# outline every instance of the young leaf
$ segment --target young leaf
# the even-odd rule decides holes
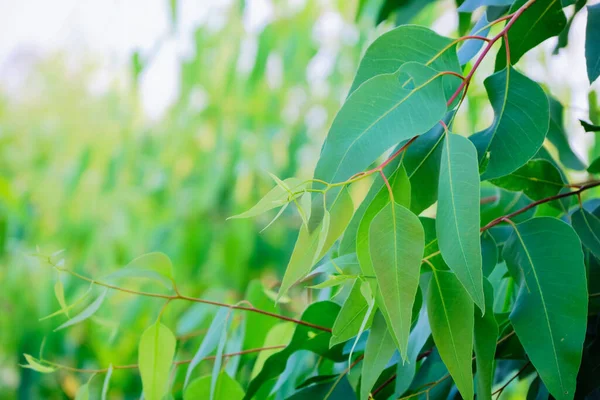
[[[518,337],[531,361],[551,394],[558,399],[572,399],[575,393],[576,379],[581,360],[587,322],[587,309],[588,305],[586,275],[581,245],[576,234],[570,226],[556,218],[542,217],[532,219],[514,226],[514,231],[504,246],[503,255],[515,279],[521,280],[520,290],[513,310],[510,315],[510,320]]]
[[[58,278],[54,286],[54,291],[58,302],[61,307],[61,311],[69,318],[70,318],[69,313],[69,309],[65,301],[64,288],[62,281]]]
[[[110,282],[121,278],[139,278],[150,279],[158,282],[168,288],[172,288],[174,280],[173,266],[171,260],[166,254],[159,252],[151,252],[138,257],[133,260],[123,268],[108,275],[105,279]]]
[[[511,191],[523,191],[531,200],[538,200],[556,195],[565,187],[559,170],[549,161],[542,159],[535,159],[529,161],[524,165],[509,175],[489,181],[495,185]]]
[[[382,301],[379,305],[389,317],[390,329],[402,356],[406,361],[407,355],[408,337],[410,332],[413,306],[419,282],[420,268],[424,250],[424,233],[423,228],[417,216],[404,207],[395,203],[390,203],[377,214],[371,223],[369,235],[369,245],[372,264]]]
[[[290,195],[290,190],[292,193],[299,191],[303,188],[302,181],[296,178],[288,178],[283,181],[272,189],[254,206],[250,209],[240,214],[228,218],[230,219],[249,218],[257,216],[275,208],[280,207],[287,203]]]
[[[587,20],[585,50],[587,73],[590,83],[593,83],[600,75],[600,44],[598,39],[600,36],[600,4],[595,4],[587,7],[588,16]]]
[[[448,271],[434,271],[428,290],[427,308],[432,334],[440,355],[463,398],[468,399],[473,399],[473,381],[472,364],[474,313],[473,302],[462,285],[453,273]]]
[[[496,342],[499,332],[498,325],[495,318],[493,310],[494,298],[494,290],[489,282],[486,278],[484,281],[484,289],[487,312],[482,317],[480,313],[475,312],[474,320],[474,349],[476,357],[476,364],[477,372],[476,376],[477,394],[477,399],[491,400],[494,372],[494,360],[496,348]]]
[[[508,39],[510,51],[510,63],[515,65],[524,54],[544,41],[549,38],[560,34],[566,25],[566,18],[562,8],[561,0],[547,0],[545,1],[536,1],[516,20],[508,32]],[[498,52],[496,60],[496,72],[506,67],[506,54],[505,43],[502,41],[502,47]],[[516,0],[512,6],[510,12],[515,12],[525,4],[527,0]]]
[[[362,282],[360,279],[356,279],[347,298],[338,314],[332,329],[332,334],[330,342],[331,347],[337,344],[342,343],[358,335],[362,322],[367,316],[367,312],[369,308],[369,304],[361,292],[361,286]]]
[[[302,224],[296,243],[286,270],[277,296],[277,300],[286,295],[289,288],[307,275],[318,260],[325,243],[327,237],[330,224],[330,215],[328,211],[324,211],[324,217],[320,223],[320,228],[309,232],[308,226]]]
[[[600,258],[600,219],[595,216],[594,214],[590,213],[583,209],[579,209],[571,215],[572,225],[579,237],[581,241],[596,257]]]
[[[28,368],[41,373],[50,373],[55,372],[56,368],[49,366],[41,364],[41,362],[35,359],[35,358],[28,354],[24,354],[24,356],[28,364],[26,365],[20,365],[24,368]]]
[[[330,209],[330,221],[324,243],[315,261],[320,260],[331,248],[335,242],[344,232],[352,218],[354,210],[354,205],[350,194],[347,188],[343,188]]]
[[[225,372],[221,372],[218,376],[218,379],[213,391],[210,375],[204,376],[191,382],[185,391],[183,398],[186,400],[207,399],[211,398],[233,400],[241,400],[244,396],[244,391],[238,382],[233,379]]]
[[[53,331],[56,331],[72,326],[85,320],[92,316],[101,306],[106,296],[108,289],[104,289],[100,295],[87,307],[80,313],[71,319],[64,323]]]
[[[168,328],[157,321],[154,325],[150,326],[142,335],[139,343],[138,358],[139,367],[145,399],[150,400],[161,400],[167,392],[168,388],[169,371],[171,370],[176,346],[176,340],[174,335]]]
[[[362,374],[360,400],[368,400],[370,392],[389,361],[394,353],[396,349],[395,343],[388,329],[384,317],[380,312],[375,314],[372,326],[367,341],[362,368]]]
[[[101,396],[101,400],[105,400],[109,397],[107,397],[113,370],[113,366],[114,365],[110,364],[103,383],[102,391]]]
[[[479,235],[480,219],[479,205],[480,201],[480,188],[476,149],[469,140],[459,135],[448,133],[444,141],[440,172],[438,210],[436,220],[436,228],[439,246],[443,259],[463,285],[473,300],[484,314],[485,306],[483,289],[481,244]]]
[[[392,74],[408,62],[416,62],[427,65],[437,71],[446,71],[461,72],[452,39],[441,36],[426,27],[414,25],[403,25],[380,36],[370,45],[361,61],[350,91],[350,95],[363,83],[376,76],[383,74]]]
[[[547,96],[539,85],[514,69],[510,67],[490,76],[484,82],[495,116],[494,122],[489,128],[470,137],[477,148],[481,165],[488,151],[490,152],[489,162],[482,176],[482,180],[497,178],[509,174],[524,164],[536,154],[542,145],[549,127],[549,106]]]
[[[342,182],[366,168],[384,152],[395,144],[426,132],[443,118],[446,112],[446,103],[441,76],[434,69],[415,62],[404,63],[395,73],[379,75],[369,80],[359,87],[346,101],[336,116],[322,148],[321,155],[315,170],[315,178],[328,182]]]
[[[191,375],[196,366],[217,347],[220,337],[228,322],[230,311],[228,308],[220,308],[217,312],[200,346],[191,361],[187,369],[186,375],[184,383],[184,388],[188,385]]]

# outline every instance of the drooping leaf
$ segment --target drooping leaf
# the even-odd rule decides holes
[[[549,107],[547,98],[541,87],[537,84],[511,67],[494,74],[487,78],[484,83],[495,114],[494,122],[489,128],[470,137],[477,149],[480,163],[484,162],[489,151],[489,162],[482,176],[482,180],[496,178],[509,174],[523,165],[536,154],[542,145],[548,130],[549,122]]]
[[[551,96],[548,96],[550,108],[550,123],[547,135],[548,140],[555,146],[561,163],[568,168],[576,170],[581,170],[585,169],[585,165],[573,151],[569,143],[567,135],[564,128],[564,123],[563,119],[564,109],[561,103]]]
[[[320,289],[338,286],[346,283],[350,280],[358,279],[358,275],[332,275],[326,280],[316,285],[310,286],[310,288],[315,289]]]
[[[209,400],[219,399],[219,397],[215,397],[217,387],[217,383],[221,370],[223,359],[223,354],[227,337],[228,324],[226,323],[222,325],[214,361],[211,379],[210,393]]]
[[[600,173],[600,157],[593,161],[587,169],[587,170],[589,173],[596,174]]]
[[[436,228],[439,246],[443,259],[463,285],[471,297],[483,313],[485,309],[484,293],[483,293],[481,244],[479,235],[480,219],[479,205],[480,201],[480,188],[476,149],[469,140],[459,135],[448,133],[444,141],[440,172],[438,210],[436,220]]]
[[[190,381],[191,375],[196,366],[217,347],[224,328],[228,324],[230,312],[229,308],[220,308],[217,312],[202,342],[187,368],[184,386],[185,388]]]
[[[458,9],[459,12],[473,12],[478,8],[482,6],[509,6],[516,1],[514,0],[465,0],[462,4]]]
[[[361,285],[362,283],[360,279],[356,279],[348,296],[336,318],[332,331],[330,346],[342,343],[358,335],[361,325],[367,314],[369,308],[369,304],[361,292]]]
[[[61,325],[54,330],[56,331],[61,330],[79,323],[89,318],[98,311],[102,304],[106,296],[108,289],[104,289],[102,292],[94,301],[78,314]]]
[[[475,39],[468,39],[463,42],[457,53],[460,64],[463,65],[467,64],[481,49],[485,43],[483,40]],[[484,13],[477,22],[469,34],[475,36],[481,36],[486,37],[490,30],[488,18],[488,14]],[[469,3],[474,3],[479,0],[472,1],[466,0],[459,8],[459,12],[464,6],[468,7]],[[512,2],[513,0],[504,0]]]
[[[586,274],[580,242],[576,234],[569,225],[555,218],[542,217],[532,219],[515,226],[514,231],[504,247],[503,255],[514,278],[521,281],[518,297],[510,316],[510,320],[518,337],[531,361],[551,394],[558,399],[572,399],[575,393],[576,376],[581,360],[587,321],[587,293]]]
[[[574,10],[568,19],[565,27],[558,36],[558,40],[553,52],[554,56],[559,53],[560,49],[564,48],[568,46],[571,27],[574,20],[577,15],[586,4],[587,0],[561,0],[563,8],[571,5],[575,4]]]
[[[484,231],[481,236],[482,260],[482,271],[484,277],[488,277],[496,266],[498,262],[498,250],[496,242],[493,236],[487,231]],[[484,281],[484,287],[485,285],[485,279]],[[487,308],[487,302],[486,304],[486,310]],[[485,293],[485,286],[484,291]]]
[[[380,36],[370,45],[362,59],[350,90],[351,95],[361,84],[378,75],[394,73],[406,63],[413,62],[428,65],[436,71],[446,71],[461,72],[452,39],[441,36],[426,27],[414,25],[403,25]]]
[[[103,383],[102,391],[101,396],[101,400],[106,400],[108,397],[108,392],[112,375],[113,370],[113,366],[114,365],[110,364]]]
[[[340,400],[355,400],[357,396],[346,375],[339,379],[331,380],[318,384],[309,386],[304,388],[290,396],[287,400],[313,400],[317,399]]]
[[[546,160],[542,159],[535,159],[529,161],[524,165],[509,175],[489,181],[495,185],[511,191],[523,191],[531,200],[538,200],[556,195],[566,186],[563,182],[562,177],[559,171],[553,164]]]
[[[390,330],[402,357],[406,360],[408,341],[412,316],[412,310],[419,282],[420,267],[424,249],[424,233],[423,228],[418,218],[406,208],[394,202],[387,205],[374,217],[370,227],[369,238],[369,245],[372,264],[382,302],[378,302],[378,306],[384,309],[389,318]]]
[[[287,203],[291,192],[293,193],[299,191],[303,188],[302,181],[296,178],[288,178],[282,181],[283,185],[279,184],[272,189],[254,206],[248,210],[240,214],[228,218],[230,219],[245,218],[251,218],[257,216],[275,208],[280,207]]]
[[[572,225],[581,241],[596,257],[600,258],[600,219],[593,214],[583,209],[579,209],[573,213],[571,217]]]
[[[390,15],[394,16],[395,25],[404,25],[409,23],[413,18],[417,17],[422,10],[428,5],[435,2],[435,0],[384,0],[384,2],[380,9],[376,21],[376,25],[388,19]]]
[[[331,183],[342,182],[366,168],[384,152],[395,144],[426,132],[442,118],[446,112],[446,102],[441,77],[436,70],[415,62],[409,62],[402,65],[396,72],[377,76],[367,81],[350,95],[338,113],[324,143],[318,163],[315,170],[315,178]]]
[[[324,211],[324,216],[317,229],[310,232],[308,226],[304,224],[302,225],[292,254],[284,275],[277,297],[277,301],[288,292],[289,288],[307,275],[318,260],[318,258],[322,250],[327,237],[330,224],[330,215],[328,211]]]
[[[316,262],[323,257],[331,248],[335,242],[344,232],[352,218],[354,210],[354,205],[350,194],[347,188],[342,189],[330,211],[330,221],[325,240],[320,252],[316,258]]]
[[[344,361],[345,357],[342,353],[342,346],[335,346],[330,349],[329,344],[331,333],[307,326],[303,325],[296,325],[295,331],[292,340],[286,348],[270,356],[265,362],[263,367],[260,372],[250,383],[246,392],[245,399],[251,399],[264,383],[280,375],[285,369],[288,358],[294,353],[299,350],[308,350],[329,359],[339,362]],[[340,309],[338,305],[332,302],[325,301],[311,304],[304,312],[301,318],[304,321],[328,328],[331,328]]]
[[[387,327],[385,319],[382,314],[378,312],[375,315],[371,329],[367,341],[362,368],[362,372],[360,400],[368,400],[370,392],[389,361],[396,350],[396,345]]]
[[[150,327],[141,335],[138,351],[138,361],[145,399],[150,400],[161,400],[167,392],[169,375],[173,361],[176,345],[176,339],[172,332],[158,321]]]
[[[56,368],[51,366],[45,365],[40,362],[42,360],[38,360],[28,354],[24,354],[25,360],[26,358],[27,364],[25,365],[20,365],[24,368],[28,368],[41,373],[50,373],[55,372]]]
[[[196,379],[189,384],[183,396],[184,400],[209,399],[208,398],[234,400],[241,400],[244,396],[244,392],[239,383],[232,378],[225,372],[221,372],[218,376],[218,378],[213,392],[212,390],[211,381],[212,376],[208,375]]]
[[[69,308],[66,303],[64,292],[64,287],[62,282],[59,277],[54,286],[54,291],[58,302],[61,307],[61,311],[68,317],[70,317],[69,314]]]
[[[290,322],[283,322],[285,323],[280,323],[271,328],[266,337],[263,346],[264,347],[285,346],[289,344],[293,336],[295,327],[294,323]],[[259,374],[266,360],[272,355],[280,351],[276,349],[268,349],[260,352],[253,367],[251,377],[253,379]]]
[[[524,54],[544,41],[549,38],[558,35],[565,27],[567,22],[560,0],[547,0],[543,1],[536,1],[514,22],[508,32],[508,39],[510,51],[510,63],[515,65]],[[506,54],[505,45],[503,41],[502,47],[498,52],[496,60],[496,72],[506,67]],[[510,12],[515,12],[525,4],[528,0],[516,0],[512,6]]]
[[[427,307],[431,329],[436,346],[443,361],[462,396],[466,399],[473,399],[473,381],[472,364],[474,313],[473,302],[463,286],[451,271],[434,271],[428,290]]]
[[[474,341],[474,349],[476,357],[476,365],[477,371],[476,375],[477,399],[491,400],[494,372],[494,359],[496,348],[496,342],[499,332],[498,325],[494,316],[493,310],[494,298],[494,292],[490,283],[485,278],[484,283],[485,300],[487,312],[482,317],[480,313],[475,312]]]
[[[409,337],[408,352],[408,362],[398,362],[396,371],[395,394],[398,397],[402,396],[410,386],[416,373],[416,369],[417,359],[423,347],[428,340],[431,334],[429,323],[427,316],[426,307],[422,307],[419,317]]]
[[[588,15],[586,29],[586,34],[585,53],[588,78],[591,85],[600,75],[600,44],[598,39],[600,36],[600,4],[587,6]]]

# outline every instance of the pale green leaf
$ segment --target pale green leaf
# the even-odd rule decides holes
[[[369,394],[376,382],[394,353],[396,349],[395,343],[388,329],[384,317],[380,312],[375,314],[372,326],[368,337],[364,355],[364,359],[362,367],[362,374],[360,399],[365,400],[369,398]]]
[[[496,348],[496,342],[499,332],[498,326],[493,312],[494,296],[494,292],[492,287],[488,280],[484,278],[484,288],[486,307],[488,311],[482,316],[479,312],[475,312],[474,319],[474,349],[476,357],[476,365],[477,371],[476,375],[477,399],[491,400],[491,396],[494,376],[494,360]]]
[[[262,346],[263,347],[284,346],[288,345],[294,333],[295,328],[295,324],[291,322],[283,322],[272,327],[269,331]],[[260,373],[265,362],[270,356],[280,351],[276,349],[272,349],[268,350],[260,351],[252,370],[251,377],[253,379]]]
[[[210,375],[204,376],[191,382],[185,391],[183,398],[186,400],[193,400],[214,398],[220,400],[241,400],[244,396],[244,392],[240,384],[232,378],[226,372],[221,372],[218,376],[214,390],[212,388]]]
[[[144,398],[148,400],[161,400],[168,390],[168,380],[174,357],[176,345],[176,338],[168,328],[158,321],[148,328],[141,336],[138,349],[138,361],[144,394]]]
[[[263,345],[264,340],[272,327],[276,325],[278,321],[272,317],[257,313],[246,313],[245,318],[246,327],[245,328],[247,333],[244,338],[243,344],[243,348],[257,348]],[[249,301],[255,308],[266,310],[277,311],[273,309],[273,301],[266,293],[263,284],[258,280],[252,280],[248,285],[244,299]]]
[[[277,183],[277,186],[272,189],[254,206],[248,210],[240,214],[228,218],[230,219],[245,218],[249,218],[257,216],[275,208],[280,207],[289,202],[290,192],[294,193],[302,190],[303,188],[302,181],[296,178],[289,178]]]
[[[482,6],[509,6],[516,0],[465,0],[458,9],[459,12],[471,12]]]
[[[35,359],[35,358],[28,354],[24,354],[24,356],[28,364],[26,365],[22,365],[22,367],[31,369],[41,373],[51,373],[55,371],[57,369],[53,367],[41,364],[41,362]]]
[[[102,391],[101,396],[101,400],[105,400],[109,397],[107,397],[113,370],[113,366],[114,365],[110,364],[103,383]]]
[[[153,252],[142,255],[136,258],[124,267],[110,274],[104,278],[104,281],[113,282],[122,278],[140,278],[153,280],[160,283],[167,288],[172,288],[174,283],[173,265],[170,259],[166,254],[159,252]]]
[[[64,287],[62,281],[58,278],[54,286],[54,291],[58,302],[61,307],[61,311],[68,317],[70,317],[69,314],[69,308],[66,303],[64,292]]]
[[[102,304],[105,299],[108,289],[104,289],[100,295],[89,305],[78,314],[64,323],[53,331],[56,331],[72,326],[81,322],[89,318],[98,311]]]
[[[330,348],[337,344],[342,343],[358,335],[362,324],[366,317],[368,317],[369,304],[361,292],[361,285],[362,283],[360,279],[356,279],[348,296],[335,320],[332,330],[332,336],[330,340]],[[368,321],[365,326],[369,326]]]
[[[579,238],[569,225],[555,218],[542,217],[529,220],[515,226],[512,234],[504,246],[503,255],[515,279],[521,281],[519,293],[513,310],[510,315],[510,320],[518,337],[533,365],[551,394],[559,400],[569,400],[574,398],[577,374],[581,361],[587,322],[587,310],[588,306],[586,272]]]
[[[444,147],[442,155],[439,185],[439,196],[436,223],[436,230],[438,238],[438,243],[443,259],[465,288],[475,303],[484,314],[485,306],[483,287],[482,258],[480,236],[480,185],[477,161],[477,153],[475,148],[469,140],[459,135],[448,133],[444,141]]]
[[[318,289],[322,289],[341,285],[351,280],[359,277],[356,275],[332,275],[326,280],[316,285],[310,286],[308,288]]]
[[[369,242],[371,260],[382,302],[378,304],[389,317],[390,329],[402,356],[406,360],[408,341],[412,316],[412,310],[419,282],[420,268],[424,250],[424,233],[423,228],[417,216],[401,205],[389,203],[374,217],[370,227]]]
[[[466,399],[473,399],[473,382],[472,363],[474,316],[474,307],[473,302],[464,288],[453,273],[449,271],[434,271],[428,290],[427,307],[430,325],[434,340],[441,358],[451,375],[462,397]]]
[[[354,212],[354,205],[350,194],[347,188],[341,190],[330,210],[330,221],[325,240],[319,253],[315,261],[320,260],[331,248],[335,242],[344,232],[351,220]]]

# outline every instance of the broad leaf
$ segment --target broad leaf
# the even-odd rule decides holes
[[[245,317],[246,325],[245,329],[248,334],[244,335],[243,348],[248,349],[262,346],[267,335],[271,328],[277,324],[277,320],[269,316],[258,313],[246,313]],[[252,280],[248,285],[244,299],[248,300],[254,307],[262,310],[273,309],[273,301],[266,295],[262,283],[258,280]]]
[[[176,345],[176,340],[174,335],[168,328],[157,321],[154,325],[150,326],[142,335],[139,343],[138,356],[138,361],[145,399],[150,400],[161,400],[167,392],[168,388],[169,372],[172,366]]]
[[[517,19],[508,31],[508,39],[510,51],[510,63],[515,65],[524,54],[544,41],[549,38],[560,34],[566,25],[566,18],[562,8],[561,0],[546,0],[544,1],[536,1]],[[503,41],[502,47],[498,52],[496,60],[496,71],[500,70],[506,67],[506,54],[505,45]],[[527,0],[517,0],[511,8],[510,12],[515,12],[526,3]]]
[[[499,178],[490,181],[495,185],[511,191],[523,191],[531,200],[538,200],[556,195],[565,187],[560,172],[553,164],[546,160],[542,159],[535,159],[529,161],[523,166],[509,175]]]
[[[507,175],[523,165],[536,154],[542,145],[548,130],[549,122],[549,110],[548,99],[539,85],[511,67],[494,74],[486,79],[484,83],[495,114],[494,122],[489,128],[470,137],[477,148],[481,165],[486,159],[489,150],[489,162],[485,171],[482,176],[482,180],[495,178]]]
[[[542,217],[532,219],[515,226],[514,231],[504,247],[503,255],[514,277],[521,281],[519,293],[513,310],[510,315],[510,320],[519,339],[542,380],[552,395],[558,399],[572,399],[575,393],[576,376],[581,360],[587,321],[587,294],[586,273],[579,239],[571,227],[558,219]]]
[[[396,203],[389,203],[375,217],[371,223],[369,235],[369,245],[372,264],[382,301],[379,305],[389,317],[390,329],[403,358],[407,359],[407,348],[412,316],[412,310],[419,282],[420,268],[424,250],[424,233],[423,228],[417,216],[404,207]]]
[[[345,342],[359,334],[359,331],[363,321],[367,316],[367,312],[369,308],[369,304],[361,292],[362,280],[356,279],[348,296],[336,318],[332,331],[332,335],[330,341],[330,346]]]
[[[89,318],[98,311],[105,299],[108,289],[104,289],[102,292],[94,301],[78,314],[61,325],[54,330],[56,331],[72,326],[81,322]]]
[[[476,357],[476,365],[477,371],[476,375],[477,395],[478,399],[491,400],[494,372],[494,359],[496,348],[496,342],[499,332],[498,325],[493,313],[494,293],[492,286],[487,279],[484,282],[484,287],[486,306],[487,312],[482,317],[480,313],[475,312],[474,341],[474,349]]]
[[[600,45],[599,41],[600,33],[600,4],[595,4],[587,7],[588,16],[587,21],[585,51],[587,72],[590,83],[594,82],[600,75]]]
[[[315,170],[315,178],[332,183],[342,182],[366,168],[384,152],[395,144],[426,132],[442,118],[446,112],[446,103],[441,77],[434,69],[415,62],[404,63],[395,73],[379,75],[367,81],[348,98],[336,116],[323,146],[319,160]]]
[[[302,181],[296,178],[289,178],[282,181],[283,184],[278,184],[265,195],[257,204],[247,211],[229,218],[229,219],[244,218],[249,218],[257,216],[266,212],[272,209],[280,207],[288,203],[291,194],[299,191],[303,189]]]
[[[211,393],[213,394],[212,398],[216,399],[239,400],[243,399],[244,395],[244,391],[238,382],[233,379],[225,372],[221,372],[218,376],[214,392],[211,392],[211,376],[209,375],[199,378],[191,382],[185,391],[183,398],[186,400],[207,399],[211,398]]]
[[[476,149],[469,140],[459,135],[448,133],[444,141],[439,184],[439,195],[436,225],[439,246],[443,259],[466,289],[473,300],[481,310],[485,313],[485,305],[483,289],[481,244],[479,235],[480,219],[479,205],[480,201],[480,188]]]
[[[385,319],[381,313],[376,313],[373,322],[367,341],[362,368],[361,390],[360,399],[365,400],[369,398],[369,394],[376,382],[390,360],[396,349],[395,343],[387,327]]]
[[[294,334],[295,324],[291,322],[284,322],[276,325],[269,331],[262,346],[264,347],[285,346],[289,344]],[[260,352],[253,367],[251,377],[253,379],[260,373],[265,362],[271,355],[275,354],[280,350],[274,349],[268,349]]]
[[[84,383],[86,384],[81,385],[77,391],[75,398],[75,400],[89,400],[89,383]]]
[[[427,307],[430,325],[434,340],[441,357],[463,398],[468,399],[473,399],[473,381],[472,364],[474,313],[473,302],[462,285],[453,273],[448,271],[434,271],[428,290]]]
[[[410,386],[415,375],[416,369],[417,359],[423,347],[428,340],[431,334],[429,323],[427,316],[426,308],[424,306],[421,310],[418,320],[409,337],[408,354],[408,362],[398,362],[396,371],[395,394],[398,397],[402,396]]]
[[[302,325],[296,325],[295,331],[292,339],[286,348],[270,356],[265,362],[263,367],[260,372],[250,383],[246,392],[245,399],[251,399],[261,387],[266,382],[280,375],[285,369],[287,361],[292,354],[299,350],[308,350],[327,358],[335,361],[340,362],[345,360],[341,346],[336,346],[330,349],[329,347],[330,333],[306,326]],[[340,309],[338,305],[332,302],[325,301],[311,304],[304,312],[301,319],[304,321],[330,328],[332,325]]]
[[[370,45],[362,59],[350,91],[351,94],[364,82],[378,75],[394,73],[407,62],[416,62],[427,65],[437,71],[448,71],[461,72],[458,64],[455,47],[452,43],[452,39],[441,36],[426,27],[414,25],[403,25],[380,36]]]
[[[583,209],[579,209],[573,213],[571,217],[572,225],[579,237],[581,241],[596,257],[600,258],[600,219],[593,214]]]

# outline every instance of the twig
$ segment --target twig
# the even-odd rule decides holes
[[[493,396],[497,394],[497,399],[499,398],[502,393],[510,383],[516,379],[521,373],[523,373],[526,368],[530,365],[530,361],[528,361],[524,366],[501,387],[499,389],[492,393],[492,397]]]

